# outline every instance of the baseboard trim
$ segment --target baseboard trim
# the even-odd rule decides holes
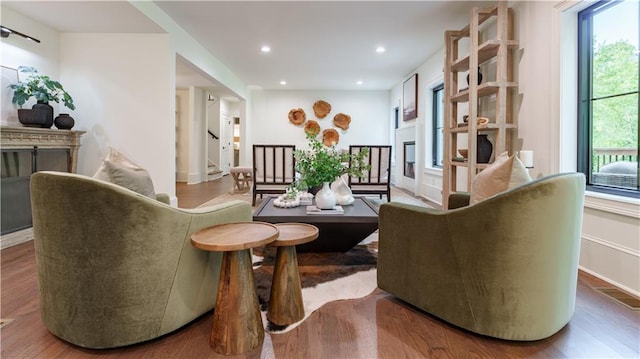
[[[0,250],[14,246],[28,241],[33,239],[33,228],[29,228],[22,230],[0,236]]]

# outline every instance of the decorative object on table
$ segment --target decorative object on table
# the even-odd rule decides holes
[[[311,193],[304,191],[298,193],[298,198],[301,206],[302,205],[311,205],[313,201],[314,195]]]
[[[477,74],[478,77],[477,84],[480,85],[483,79],[483,76],[481,72],[480,67],[478,67]],[[471,75],[467,74],[466,79],[468,86],[470,81],[470,76]]]
[[[274,206],[282,208],[292,208],[296,207],[300,205],[300,201],[298,193],[299,193],[295,185],[292,184],[287,187],[285,194],[278,196],[273,202]]]
[[[334,193],[336,198],[336,204],[341,205],[350,205],[354,203],[355,199],[351,190],[347,184],[344,180],[343,176],[339,176],[331,185],[331,189]]]
[[[331,191],[330,182],[324,182],[323,187],[319,190],[315,196],[315,203],[317,207],[324,210],[333,209],[337,202],[336,196],[332,190]]]
[[[321,119],[326,118],[327,114],[331,112],[331,105],[327,102],[323,100],[319,100],[314,103],[313,107],[314,113],[317,118]]]
[[[488,140],[488,135],[484,134],[477,134],[477,163],[489,163],[492,154],[493,148],[493,144]]]
[[[295,198],[290,199],[286,198],[286,195],[281,195],[273,201],[273,205],[277,207],[284,208],[292,208],[297,207],[300,205],[300,201],[297,197]]]
[[[323,144],[328,147],[334,146],[338,144],[339,140],[339,133],[334,129],[326,129],[322,131],[323,140]]]
[[[296,108],[298,109],[292,109],[289,111],[288,118],[290,122],[297,126],[302,125],[306,120],[306,114],[304,110],[300,108]]]
[[[295,168],[301,177],[297,180],[296,185],[300,190],[302,188],[311,190],[313,187],[324,185],[325,182],[330,183],[334,181],[343,174],[348,174],[351,176],[362,177],[369,168],[369,166],[364,160],[368,154],[368,151],[362,151],[353,155],[338,150],[333,146],[325,146],[318,140],[317,136],[307,135],[309,142],[309,149],[305,150],[296,150],[294,155],[295,159]]]
[[[316,205],[306,206],[306,214],[311,215],[343,215],[344,213],[344,209],[343,207],[339,205],[335,205],[334,207],[326,209],[321,208]]]
[[[408,79],[403,83],[403,121],[407,121],[415,119],[418,117],[418,74],[416,73]]]
[[[308,120],[305,125],[304,130],[306,134],[316,135],[320,133],[320,127],[317,121],[313,120]]]
[[[343,130],[347,130],[351,121],[351,116],[343,113],[339,113],[334,116],[333,122],[335,126]]]
[[[63,130],[70,130],[75,124],[75,120],[68,114],[60,114],[54,119],[54,123],[57,128]]]
[[[13,104],[20,107],[32,97],[36,99],[38,103],[33,105],[32,109],[46,110],[47,114],[46,122],[40,127],[49,128],[53,125],[53,109],[48,102],[61,102],[69,109],[74,110],[75,106],[71,97],[64,89],[62,85],[57,81],[50,79],[49,76],[39,74],[35,68],[26,66],[20,66],[17,71],[29,74],[25,81],[20,81],[9,86],[14,91],[12,101]],[[24,115],[27,111],[18,111],[19,119],[21,115]]]
[[[466,160],[468,157],[468,149],[458,149],[459,154]]]

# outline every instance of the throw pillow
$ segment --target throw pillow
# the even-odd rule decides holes
[[[109,151],[100,167],[93,176],[93,178],[113,183],[129,189],[146,196],[155,199],[155,192],[152,181],[148,172],[133,162],[125,156],[110,147]]]
[[[531,181],[528,171],[521,161],[515,155],[509,156],[507,151],[496,157],[495,161],[476,176],[472,182],[470,194],[470,206],[483,200]]]

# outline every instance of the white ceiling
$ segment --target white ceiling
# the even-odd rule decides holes
[[[177,23],[221,61],[246,84],[267,89],[388,90],[400,82],[443,45],[444,30],[461,28],[467,22],[472,7],[492,5],[493,1],[225,1],[156,1],[156,4]],[[2,4],[61,32],[132,33],[157,33],[163,31],[126,1],[6,1]],[[217,87],[216,82],[179,58],[177,69],[177,86]],[[271,52],[266,54],[259,50],[265,44],[271,47]],[[380,54],[375,51],[378,46],[385,46],[386,52]],[[281,80],[288,81],[286,86],[279,85]],[[364,81],[358,86],[355,81]]]

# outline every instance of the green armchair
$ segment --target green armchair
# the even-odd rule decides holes
[[[190,235],[200,229],[222,223],[251,221],[251,207],[247,202],[235,201],[216,206],[191,210],[178,209],[116,185],[80,175],[56,172],[38,172],[31,176],[31,198],[35,248],[42,320],[51,333],[75,345],[90,348],[110,348],[146,341],[176,330],[214,307],[222,255],[196,249],[190,242]]]
[[[548,337],[560,330],[571,319],[575,307],[577,276],[585,186],[585,180],[582,174],[571,173],[554,175],[531,182],[470,206],[449,210],[439,210],[398,203],[388,203],[381,206],[379,216],[378,286],[396,297],[452,324],[479,334],[510,340],[536,340]],[[457,194],[454,202],[459,206],[465,195]]]

